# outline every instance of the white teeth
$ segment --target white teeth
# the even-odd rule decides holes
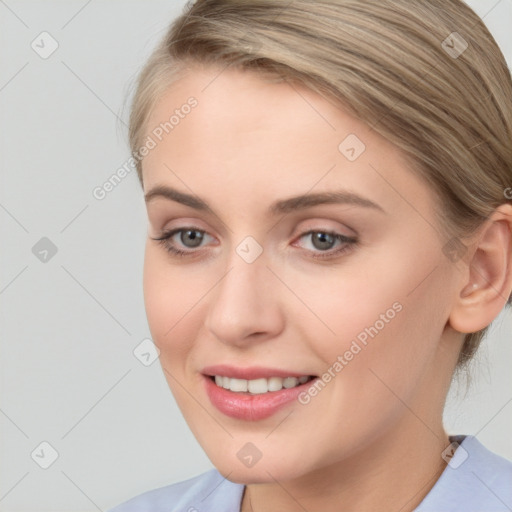
[[[263,393],[278,391],[284,388],[288,389],[307,382],[311,378],[307,376],[302,376],[299,378],[293,377],[279,378],[281,377],[262,378],[250,380],[231,378],[224,376],[215,375],[215,383],[220,387],[236,392],[248,392],[254,394],[265,394]]]
[[[248,389],[248,381],[244,379],[237,379],[234,378],[230,379],[229,389],[232,391],[237,392],[246,392]]]
[[[288,377],[283,380],[283,386],[288,389],[289,388],[291,388],[297,386],[298,382],[298,379],[294,377]]]
[[[283,379],[278,377],[272,377],[268,379],[268,391],[278,391],[282,389]]]
[[[268,386],[267,379],[265,378],[261,378],[259,379],[258,379],[246,381],[248,384],[248,391],[251,393],[256,394],[260,394],[267,393],[268,391]]]

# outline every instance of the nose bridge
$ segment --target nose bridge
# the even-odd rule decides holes
[[[276,292],[272,283],[275,278],[268,268],[266,259],[263,255],[261,246],[253,239],[245,239],[235,247],[227,261],[226,272],[217,284],[216,289],[209,304],[206,325],[207,329],[220,340],[227,343],[237,343],[241,342],[254,333],[273,335],[281,328],[281,319]]]
[[[255,237],[248,235],[244,237],[238,237],[239,241],[236,245],[234,244],[226,261],[226,267],[227,273],[222,281],[219,285],[221,289],[219,295],[222,295],[222,300],[235,301],[238,296],[241,300],[241,306],[245,305],[250,306],[252,310],[258,310],[259,303],[266,288],[266,281],[273,276],[267,267],[268,260],[266,251],[264,254],[263,245],[258,242]],[[232,238],[236,241],[236,235]]]

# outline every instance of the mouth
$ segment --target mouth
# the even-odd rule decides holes
[[[243,368],[220,365],[219,366],[204,368],[202,374],[204,380],[206,393],[211,403],[223,414],[240,420],[249,421],[261,420],[269,417],[286,406],[294,403],[298,405],[298,397],[317,380],[319,376],[297,373],[292,371],[263,368]]]
[[[290,389],[307,383],[317,377],[313,375],[297,377],[289,376],[284,378],[275,376],[268,378],[262,378],[247,380],[248,379],[233,378],[223,375],[206,376],[219,387],[237,393],[248,395],[256,395],[277,392],[283,389]]]

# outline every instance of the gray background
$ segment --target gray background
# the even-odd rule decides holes
[[[171,19],[179,13],[185,1],[50,1],[40,2],[0,0],[1,75],[0,79],[1,137],[0,220],[4,243],[0,275],[1,357],[2,402],[0,412],[1,446],[0,511],[103,511],[143,491],[188,478],[212,467],[180,415],[157,360],[147,367],[134,356],[133,350],[150,335],[145,316],[142,292],[142,271],[146,221],[142,195],[134,171],[101,201],[93,198],[92,190],[107,180],[129,157],[125,136],[128,108],[122,108],[128,87]],[[473,368],[474,382],[466,397],[464,383],[451,389],[445,420],[449,433],[476,434],[485,445],[512,460],[512,375],[511,314],[500,315]],[[512,64],[512,0],[469,2],[485,20]],[[60,46],[48,59],[42,59],[30,46],[42,31],[48,31]],[[45,236],[58,248],[44,263],[31,250]],[[40,467],[51,453],[39,444],[45,440],[60,454],[48,470]]]

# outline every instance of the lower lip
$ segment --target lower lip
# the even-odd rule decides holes
[[[298,395],[313,384],[316,379],[312,379],[304,384],[288,389],[284,388],[278,391],[252,395],[248,394],[233,392],[218,386],[210,377],[204,376],[205,380],[206,392],[211,402],[219,411],[228,416],[247,421],[255,421],[264,419],[270,417],[290,403],[297,399]]]

